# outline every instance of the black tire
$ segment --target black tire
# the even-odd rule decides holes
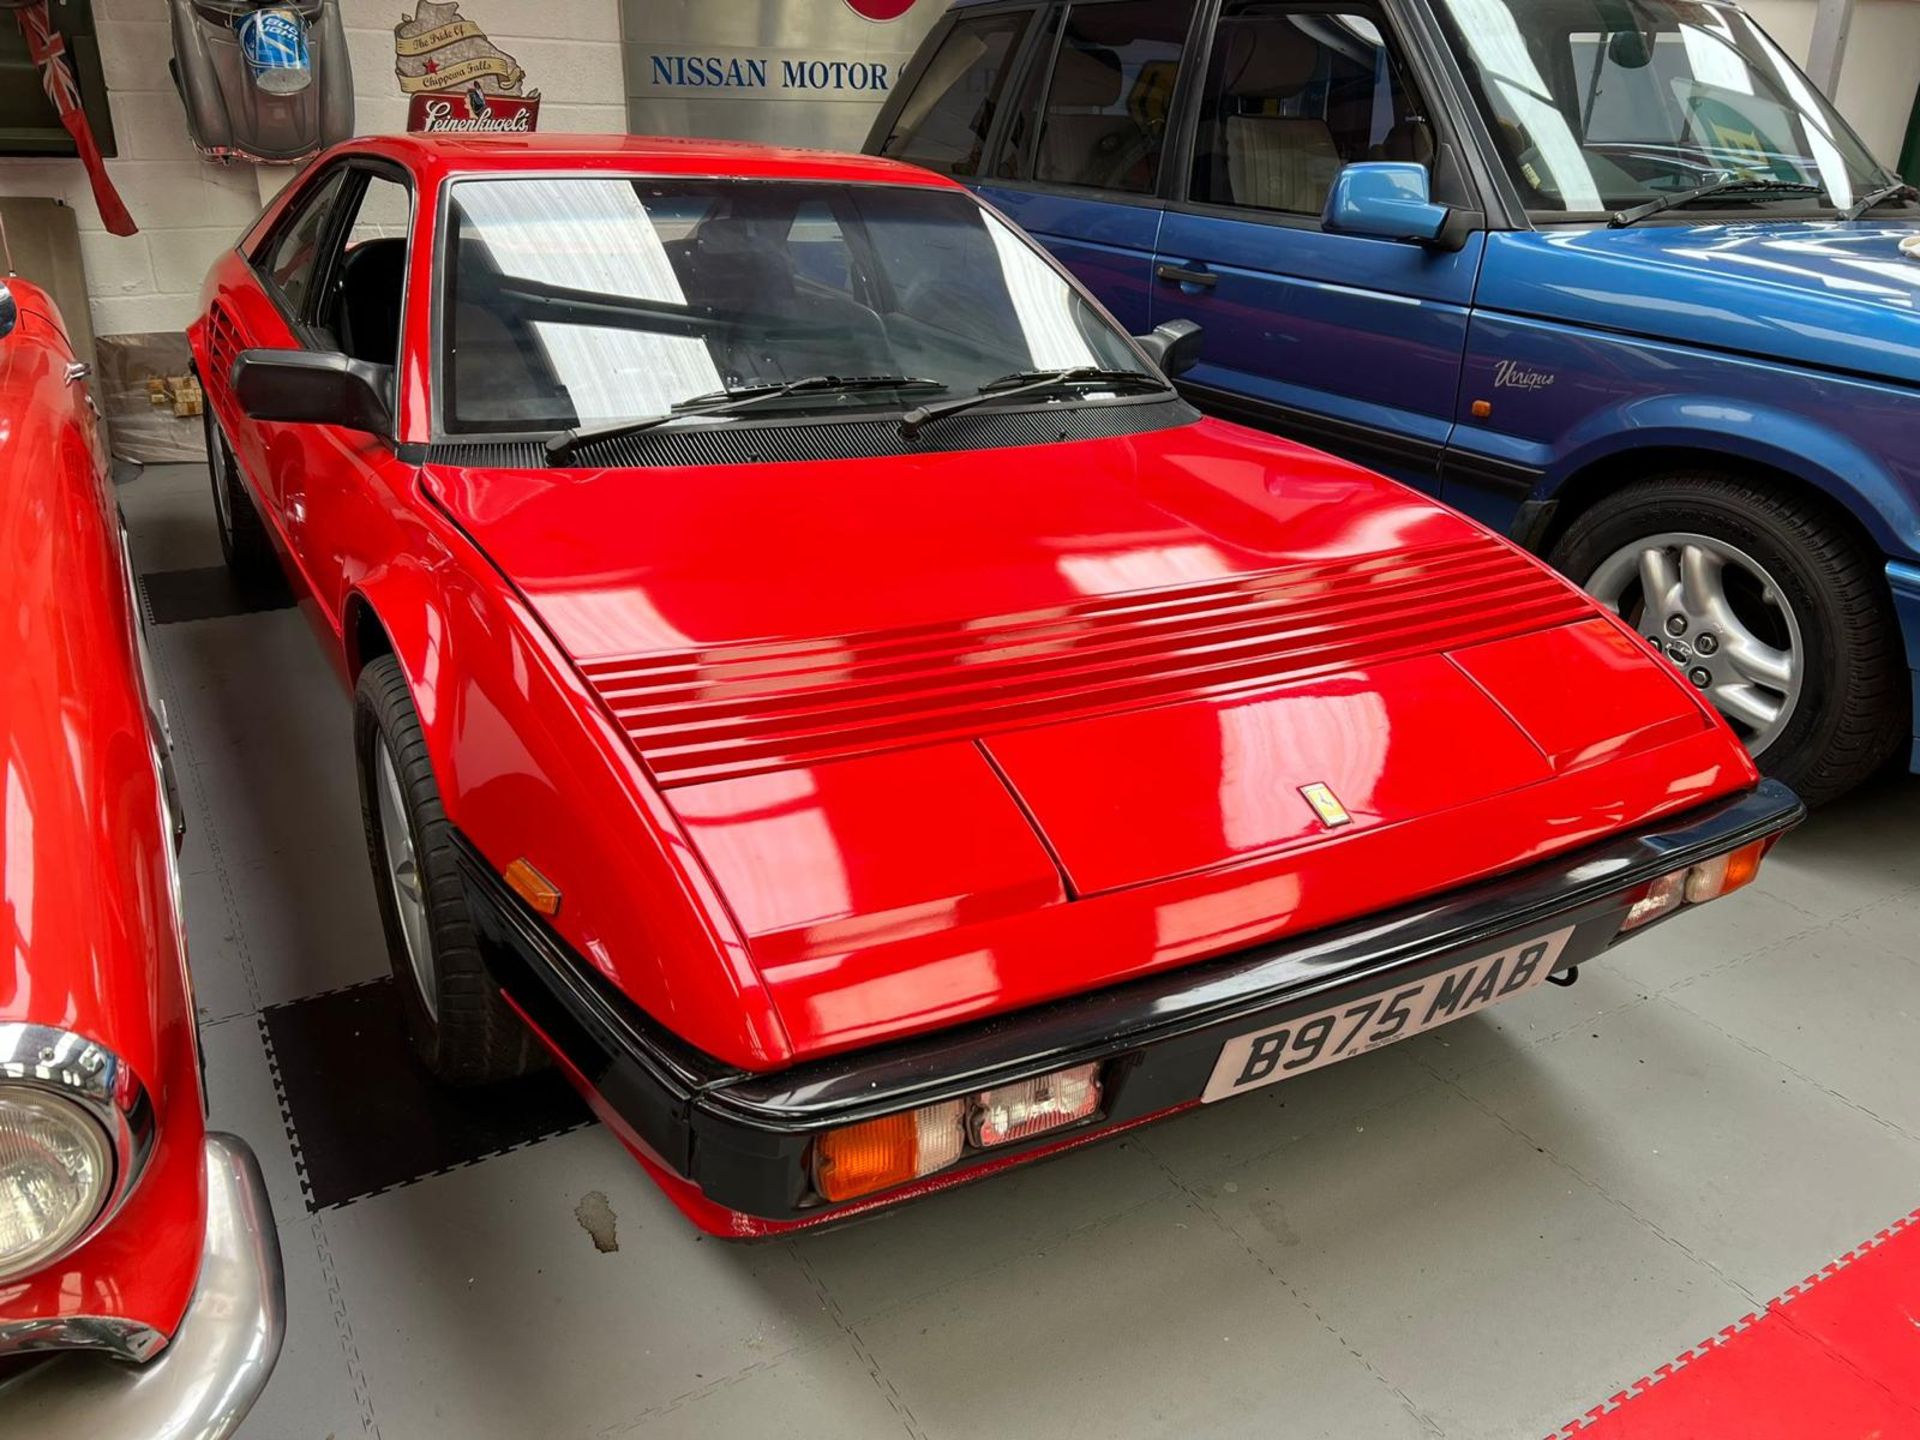
[[[454,853],[452,830],[443,810],[425,742],[403,671],[390,655],[368,662],[356,686],[354,738],[368,851],[394,979],[412,1049],[425,1069],[444,1084],[473,1085],[505,1080],[537,1069],[546,1057],[533,1036],[507,1004],[482,960]],[[421,882],[438,1011],[430,1007],[415,974],[386,857],[376,767],[377,745],[387,745],[399,784]]]
[[[271,541],[211,408],[203,406],[203,421],[216,525],[225,562],[231,574],[244,585],[263,588],[278,586],[282,580]]]
[[[1610,556],[1637,540],[1666,532],[1693,532],[1736,546],[1769,572],[1798,623],[1804,651],[1800,697],[1785,727],[1755,758],[1765,772],[1792,786],[1812,806],[1833,800],[1870,777],[1909,736],[1911,700],[1909,680],[1881,567],[1822,499],[1783,492],[1737,474],[1690,470],[1648,477],[1609,494],[1578,515],[1551,548],[1549,561],[1581,585],[1590,582]]]

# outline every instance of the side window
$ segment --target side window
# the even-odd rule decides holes
[[[299,210],[271,246],[265,268],[267,280],[290,312],[296,316],[303,315],[320,258],[320,245],[347,172],[341,168],[322,181],[312,194],[301,201]]]
[[[1033,161],[1034,181],[1144,194],[1156,190],[1175,82],[1193,9],[1193,0],[1117,0],[1113,3],[1076,3],[1069,12],[1049,83]]]
[[[1206,203],[1318,217],[1336,172],[1347,163],[1371,160],[1411,161],[1431,168],[1435,146],[1427,115],[1373,19],[1351,11],[1308,12],[1262,0],[1227,0],[1216,32],[1197,127],[1190,198]]]
[[[879,153],[953,176],[970,177],[980,173],[981,159],[1011,64],[1033,15],[1015,11],[956,22],[931,59],[899,113]]]
[[[328,293],[316,308],[315,325],[334,345],[352,357],[384,365],[397,364],[411,207],[411,195],[404,184],[384,173],[368,171],[355,176],[359,194],[350,198],[353,209],[338,259],[327,271]]]

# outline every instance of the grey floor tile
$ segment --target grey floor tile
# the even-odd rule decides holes
[[[1600,1019],[1593,1029],[1460,1079],[1461,1087],[1540,1145],[1762,1302],[1808,1274],[1810,1258],[1838,1255],[1910,1209],[1920,1190],[1920,1144],[1895,1132],[1677,1006],[1659,999]]]
[[[205,868],[182,873],[181,893],[196,1008],[203,1022],[217,1022],[248,1014],[258,1008],[259,1000],[242,939],[242,932],[225,870],[212,862]]]
[[[286,1130],[258,1020],[253,1015],[202,1026],[201,1037],[205,1064],[209,1127],[238,1134],[247,1140],[260,1162],[275,1215],[283,1226],[306,1215],[299,1175]]]
[[[253,965],[259,1002],[263,1007],[389,974],[390,962],[364,842],[356,833],[348,843],[317,844],[300,852],[282,851],[227,873],[241,930]]]
[[[344,1440],[377,1432],[385,1440],[426,1440],[439,1432],[387,1428],[379,1432],[368,1431],[322,1257],[325,1240],[314,1219],[301,1212],[283,1220],[278,1229],[287,1288],[288,1326],[281,1356],[258,1402],[241,1428],[239,1440]]]
[[[1528,1048],[1591,1024],[1596,1017],[1639,1001],[1649,992],[1643,982],[1617,971],[1604,959],[1582,967],[1578,981],[1570,987],[1543,983],[1527,993],[1407,1040],[1397,1047],[1435,1074],[1447,1078],[1503,1061]]]
[[[1846,933],[1896,956],[1910,960],[1920,960],[1920,889],[1891,896],[1849,917],[1845,923]],[[1920,835],[1914,843],[1920,846]]]
[[[1173,1197],[1138,1208],[1013,1264],[1007,1264],[855,1328],[921,1430],[934,1440],[1004,1437],[1217,1436],[1358,1437],[1379,1440],[1430,1433],[1394,1389],[1358,1358],[1235,1237],[1185,1198]]]
[[[1920,889],[1920,776],[1884,777],[1815,813],[1799,830],[1785,838],[1766,861],[1761,883],[1769,892],[1807,912],[1828,919],[1877,903],[1892,893]]]
[[[1136,1132],[1140,1144],[1187,1181],[1203,1179],[1272,1152],[1324,1128],[1349,1124],[1377,1108],[1399,1102],[1419,1089],[1436,1084],[1432,1073],[1413,1059],[1408,1042],[1316,1070],[1245,1095],[1193,1109]]]
[[[631,1424],[603,1431],[597,1440],[631,1436],[649,1440],[852,1440],[893,1440],[914,1434],[902,1409],[850,1340],[843,1337],[748,1370],[668,1404]]]
[[[223,563],[213,519],[210,476],[203,464],[147,466],[115,491],[126,518],[135,566],[143,573],[155,570],[183,569]]]
[[[1652,991],[1662,991],[1765,950],[1806,937],[1828,923],[1793,906],[1767,889],[1771,874],[1764,866],[1761,877],[1753,886],[1710,904],[1688,909],[1641,935],[1624,941],[1593,967],[1595,973],[1602,968],[1632,979]]]
[[[322,1217],[382,1431],[389,1440],[456,1435],[466,1440],[586,1437],[624,1426],[672,1399],[842,1334],[802,1267],[783,1245],[734,1245],[698,1237],[606,1130],[592,1127],[354,1204]],[[592,1191],[604,1196],[616,1217],[614,1252],[601,1253],[574,1213]]]
[[[1125,1137],[991,1177],[837,1229],[795,1238],[790,1245],[825,1287],[844,1316],[856,1322],[871,1314],[960,1281],[983,1268],[1010,1261],[1049,1244],[1069,1232],[1175,1192],[1163,1169],[1134,1137]]]
[[[1448,1086],[1436,1087],[1353,1126],[1323,1131],[1208,1186],[1200,1195],[1375,1366],[1451,1435],[1480,1440],[1540,1436],[1747,1310],[1738,1292]]]
[[[1786,946],[1672,991],[1672,1001],[1913,1135],[1920,1135],[1920,964],[1857,937],[1845,922],[1818,933],[1806,943]]]

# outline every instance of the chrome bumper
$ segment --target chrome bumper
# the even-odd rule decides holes
[[[279,1355],[285,1331],[286,1312],[283,1271],[274,1218],[257,1161],[243,1141],[211,1132],[204,1143],[209,1198],[200,1276],[184,1317],[164,1350],[143,1365],[75,1351],[56,1355],[0,1388],[0,1435],[87,1436],[94,1440],[216,1440],[233,1435],[257,1399]]]

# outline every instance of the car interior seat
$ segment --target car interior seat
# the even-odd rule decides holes
[[[407,240],[403,237],[380,237],[362,241],[345,252],[338,277],[335,326],[341,348],[351,357],[384,365],[397,363]]]
[[[1069,43],[1061,49],[1038,141],[1034,176],[1039,181],[1104,187],[1115,185],[1151,139],[1139,120],[1125,110],[1113,111],[1123,96],[1124,74],[1118,53],[1105,48],[1077,48]]]
[[[1320,57],[1318,44],[1283,17],[1232,27],[1222,73],[1225,99],[1220,129],[1225,175],[1233,203],[1293,213],[1318,214],[1341,162],[1332,132],[1323,118],[1267,113],[1267,107],[1296,99],[1316,79]]]

